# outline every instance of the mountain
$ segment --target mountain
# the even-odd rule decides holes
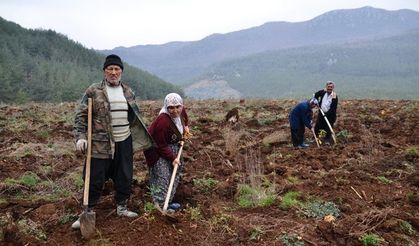
[[[105,54],[116,52],[131,64],[146,69],[171,82],[178,84],[185,84],[195,81],[194,78],[202,74],[212,65],[229,59],[233,59],[263,52],[315,45],[330,44],[337,44],[397,35],[413,29],[419,28],[419,13],[411,10],[405,10],[390,11],[369,7],[354,9],[334,10],[307,21],[294,23],[286,22],[271,22],[260,26],[225,34],[213,34],[199,41],[187,42],[173,42],[161,45],[141,45],[130,47],[120,47],[110,50],[99,51]]]
[[[91,83],[101,81],[103,77],[102,68],[105,56],[93,50],[87,49],[63,35],[50,30],[28,30],[12,22],[7,21],[0,17],[0,102],[52,101],[56,102],[63,101],[72,101],[80,99],[84,91]],[[167,94],[174,91],[184,94],[180,88],[166,82],[152,74],[129,65],[125,64],[124,68],[123,79],[129,83],[139,98],[146,99],[153,99],[162,98]]]
[[[234,59],[213,65],[192,84],[185,88],[186,95],[193,98],[235,98],[246,97],[283,98],[310,97],[314,90],[322,88],[327,80],[335,81],[340,95],[346,98],[412,99],[418,100],[419,82],[419,29],[390,37],[339,44],[330,44],[316,45],[265,52],[250,56]],[[222,83],[220,89],[224,94],[213,93],[212,86]],[[206,86],[198,86],[205,82]],[[225,94],[231,90],[233,93]]]

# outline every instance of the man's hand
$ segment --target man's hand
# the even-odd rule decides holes
[[[83,139],[79,139],[76,144],[76,149],[84,154],[86,152],[87,146],[87,140]]]

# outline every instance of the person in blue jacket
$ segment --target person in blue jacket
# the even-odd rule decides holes
[[[312,114],[313,116],[312,108],[319,106],[317,99],[313,98],[312,99],[303,101],[297,104],[291,111],[289,115],[289,119],[291,131],[291,135],[293,146],[299,148],[305,148],[310,145],[304,143],[304,137],[305,127],[312,129]]]

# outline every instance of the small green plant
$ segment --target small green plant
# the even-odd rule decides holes
[[[416,146],[409,146],[405,151],[405,155],[408,160],[413,161],[414,159],[419,157],[419,152]]]
[[[37,223],[29,219],[24,219],[17,222],[20,230],[27,234],[29,234],[41,240],[47,240],[47,236],[46,234],[40,227]]]
[[[378,246],[385,242],[383,238],[382,239],[379,235],[372,233],[366,233],[362,235],[361,236],[359,239],[361,242],[363,246]]]
[[[324,129],[321,129],[319,132],[318,136],[320,139],[324,139],[326,137],[327,133]]]
[[[27,172],[21,177],[19,183],[27,187],[33,187],[37,185],[40,181],[41,180],[36,174],[31,172]]]
[[[302,239],[301,237],[297,235],[292,233],[293,234],[283,234],[283,235],[279,237],[279,241],[280,239],[284,244],[286,246],[304,246],[304,241],[300,240]]]
[[[31,172],[28,172],[23,175],[17,180],[12,178],[7,178],[3,181],[2,186],[4,187],[3,189],[12,191],[18,189],[18,188],[23,186],[27,188],[32,188],[36,186],[41,180],[36,174]]]
[[[212,178],[195,178],[197,179],[193,179],[193,184],[195,188],[204,193],[207,193],[211,191],[215,188],[218,183],[218,181]]]
[[[339,132],[336,134],[336,138],[343,142],[347,142],[349,138],[351,138],[352,137],[349,131],[345,129],[346,130],[343,130]]]
[[[149,186],[148,189],[147,195],[151,197],[152,197],[158,194],[162,191],[161,188],[155,185],[151,185],[153,186]]]
[[[383,176],[377,176],[376,178],[379,182],[388,185],[386,184],[390,184],[394,181],[392,181]]]
[[[412,192],[414,191],[410,192],[407,194],[407,198],[410,203],[415,204],[419,201],[419,192]]]
[[[284,195],[280,204],[280,207],[284,209],[287,209],[291,207],[297,206],[301,206],[302,204],[302,202],[297,199],[301,196],[301,193],[299,192],[293,191],[289,191]]]
[[[202,220],[203,217],[199,208],[200,207],[188,207],[186,210],[187,213],[189,213],[190,217],[191,220],[197,222],[201,220]]]
[[[306,215],[306,216],[316,218],[322,218],[328,215],[332,215],[335,217],[339,217],[341,213],[337,205],[332,202],[311,201],[303,205],[302,213]]]
[[[243,208],[256,207],[261,207],[268,206],[274,203],[276,198],[272,191],[271,187],[265,188],[263,187],[255,188],[248,185],[240,185],[239,188],[238,202],[239,206]]]
[[[71,176],[71,180],[72,179],[74,184],[79,190],[83,188],[84,186],[84,181],[81,175],[79,174],[75,174]]]
[[[235,235],[235,231],[229,227],[229,222],[231,219],[231,217],[227,214],[221,213],[215,215],[205,222],[207,222],[208,223],[210,231],[215,230],[219,231],[223,233],[227,233],[231,235]]]
[[[228,222],[230,218],[227,214],[221,213],[219,214],[218,214],[210,218],[212,219],[209,220],[209,224],[215,226],[215,225],[219,225],[228,223]]]
[[[402,220],[399,224],[401,231],[407,235],[412,235],[416,234],[416,232],[412,225],[409,222]]]
[[[65,214],[59,218],[58,222],[61,224],[66,224],[72,222],[73,222],[78,219],[78,215],[72,214]]]
[[[291,176],[287,176],[286,179],[289,183],[293,184],[297,184],[299,181],[298,177]]]
[[[151,213],[156,210],[156,209],[153,203],[148,201],[144,204],[144,212],[147,213]]]
[[[259,227],[254,227],[250,232],[249,240],[250,238],[250,240],[254,240],[259,241],[262,235],[266,233],[265,232],[262,228],[258,226]]]

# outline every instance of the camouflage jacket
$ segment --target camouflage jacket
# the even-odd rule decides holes
[[[76,141],[80,139],[87,139],[87,132],[88,98],[93,98],[92,123],[92,157],[104,159],[113,158],[115,147],[115,143],[113,139],[111,120],[110,104],[106,92],[106,82],[103,80],[102,82],[93,84],[85,91],[75,117],[74,133]],[[123,92],[128,104],[128,118],[130,125],[130,129],[133,140],[133,151],[147,149],[153,145],[153,141],[141,117],[139,108],[135,101],[135,96],[131,88],[121,81]]]

